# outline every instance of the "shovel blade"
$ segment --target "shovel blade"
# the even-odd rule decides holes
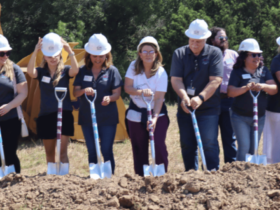
[[[260,164],[267,165],[267,157],[264,155],[254,155],[246,154],[246,162],[248,162],[256,164]]]
[[[96,180],[98,179],[102,179],[106,177],[107,178],[111,178],[112,174],[112,170],[111,163],[112,162],[108,161],[99,165],[99,164],[90,163],[89,166],[90,172],[90,176],[91,178]]]
[[[3,172],[2,167],[0,169],[0,179],[1,179],[5,176],[11,173],[15,173],[15,169],[14,165],[10,165],[12,166],[5,166],[5,168]]]
[[[150,176],[150,174],[151,172],[154,177],[159,176],[161,176],[165,174],[166,172],[165,173],[165,168],[164,164],[159,164],[161,165],[155,165],[154,167],[151,165],[143,165],[144,174],[145,178],[146,176]]]
[[[60,163],[59,162],[60,165],[60,171],[57,171],[57,164],[59,163],[51,163],[50,161],[48,164],[47,174],[50,175],[65,175],[69,173],[69,163]]]

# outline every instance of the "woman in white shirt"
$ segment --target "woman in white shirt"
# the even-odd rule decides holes
[[[131,99],[129,107],[127,111],[126,118],[127,126],[132,145],[134,161],[134,169],[136,174],[143,176],[143,165],[149,165],[149,154],[148,150],[149,146],[149,138],[147,114],[146,104],[142,98],[142,92],[146,98],[149,102],[151,94],[154,94],[154,99],[151,105],[153,115],[152,120],[152,125],[154,128],[154,136],[156,159],[156,164],[160,164],[164,163],[166,172],[167,171],[168,161],[168,154],[165,142],[166,135],[169,124],[169,120],[166,107],[164,103],[164,96],[167,91],[168,77],[166,72],[162,66],[162,56],[156,39],[150,36],[147,36],[141,40],[137,48],[138,54],[137,59],[130,64],[125,76],[125,92],[129,94]]]

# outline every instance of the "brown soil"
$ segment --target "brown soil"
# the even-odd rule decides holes
[[[41,174],[31,177],[20,175],[11,174],[7,176],[0,181],[0,209],[72,209],[83,210],[90,209],[94,210],[111,209],[153,210],[162,209],[200,209],[225,209],[229,210],[234,209],[250,210],[261,209],[280,209],[280,163],[267,166],[263,166],[242,162],[237,162],[229,164],[225,164],[219,171],[215,172],[190,171],[178,174],[167,174],[161,177],[149,177],[145,178],[134,175],[126,175],[122,177],[113,176],[113,179],[94,180],[73,175],[59,176],[48,176]]]

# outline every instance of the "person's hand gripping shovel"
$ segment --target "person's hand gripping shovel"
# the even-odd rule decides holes
[[[266,155],[258,155],[258,99],[257,99],[260,93],[260,91],[256,94],[258,95],[254,95],[250,89],[250,93],[253,99],[253,109],[254,117],[253,115],[254,127],[254,155],[248,154],[246,154],[246,162],[249,162],[257,164],[261,164],[266,165],[267,163],[267,159]]]
[[[207,168],[206,161],[203,148],[203,144],[202,143],[200,134],[197,121],[195,113],[195,109],[192,109],[191,105],[189,108],[187,105],[187,108],[189,111],[191,115],[195,134],[197,142],[201,157],[203,166],[203,170],[206,171],[207,171]]]
[[[154,94],[152,94],[150,102],[145,99],[143,92],[142,94],[142,97],[144,101],[147,105],[147,112],[149,124],[149,132],[150,144],[152,159],[152,164],[150,165],[143,165],[144,176],[150,176],[151,173],[154,177],[159,176],[161,176],[165,174],[165,168],[164,164],[157,165],[155,162],[156,156],[155,152],[154,135],[154,130],[152,125],[152,117],[151,104],[153,100],[154,96]]]
[[[62,123],[62,115],[63,105],[63,101],[67,93],[67,88],[56,87],[55,90],[55,96],[58,102],[58,106],[57,125],[57,132],[56,151],[56,162],[54,163],[49,162],[48,165],[47,174],[58,175],[65,175],[69,173],[69,163],[62,163],[60,160],[61,147],[61,143]],[[60,97],[58,97],[57,92],[62,92],[62,96]]]
[[[2,140],[1,127],[0,130],[0,149],[1,161],[1,165],[2,163],[0,170],[0,179],[1,179],[5,176],[11,173],[15,173],[15,169],[14,165],[6,166],[5,160],[5,156],[3,146]]]
[[[97,156],[98,163],[91,163],[89,164],[90,172],[90,176],[91,178],[97,180],[95,179],[111,178],[112,174],[112,170],[111,163],[110,161],[102,162],[100,149],[99,142],[99,136],[96,118],[96,112],[94,103],[97,96],[97,92],[98,91],[94,90],[94,97],[92,101],[88,98],[86,94],[85,93],[85,97],[90,104],[91,113],[93,130],[94,139],[95,143],[95,147]]]

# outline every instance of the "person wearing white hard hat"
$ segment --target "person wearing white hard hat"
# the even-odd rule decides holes
[[[111,161],[112,171],[114,175],[115,163],[113,151],[113,146],[118,120],[118,109],[116,103],[117,99],[120,97],[121,87],[123,84],[122,79],[118,70],[113,64],[113,61],[111,51],[111,46],[104,35],[100,34],[93,34],[85,45],[86,54],[84,59],[85,65],[81,67],[79,73],[76,78],[73,85],[74,87],[74,97],[80,97],[79,122],[78,122],[82,129],[85,139],[88,151],[88,159],[89,163],[97,163],[97,157],[94,140],[90,105],[86,99],[85,94],[92,100],[94,96],[94,90],[96,90],[96,97],[95,102],[96,116],[98,127],[98,131],[101,144],[101,151],[105,161]]]
[[[30,77],[39,80],[40,96],[40,108],[39,115],[37,119],[37,134],[38,138],[43,139],[46,155],[47,162],[51,163],[55,162],[55,151],[57,131],[57,120],[58,102],[55,96],[55,88],[60,87],[67,88],[67,94],[63,101],[63,109],[61,141],[61,148],[60,159],[62,163],[69,163],[67,152],[67,148],[69,140],[69,136],[74,136],[74,121],[72,113],[72,107],[70,97],[69,84],[69,80],[77,75],[79,70],[77,61],[71,48],[68,43],[61,38],[58,34],[52,33],[48,33],[43,38],[39,38],[38,42],[30,59],[28,64],[27,71]],[[61,52],[63,48],[67,52],[71,62],[71,66],[65,65],[64,64]],[[37,53],[41,50],[43,54],[43,59],[41,65],[35,69],[35,64]]]
[[[125,77],[125,91],[130,95],[131,101],[126,113],[126,123],[128,132],[131,140],[133,153],[134,165],[134,170],[136,174],[143,176],[143,165],[149,165],[149,134],[147,112],[147,106],[142,97],[143,94],[147,101],[151,101],[151,95],[154,94],[153,100],[151,104],[152,112],[152,125],[154,128],[154,138],[156,158],[156,164],[164,164],[166,172],[168,168],[168,154],[165,142],[167,131],[169,124],[169,120],[166,106],[164,102],[165,93],[167,92],[168,80],[167,74],[162,64],[162,57],[158,43],[155,37],[147,36],[142,39],[137,47],[137,59],[131,62],[127,70]]]
[[[265,116],[265,122],[263,134],[263,152],[267,157],[267,163],[271,164],[278,163],[280,162],[280,131],[279,127],[280,121],[280,90],[278,93],[274,95],[269,95],[268,99]],[[280,37],[276,38],[276,42],[278,46],[278,53],[273,59],[270,68],[273,78],[277,85],[278,89],[279,90],[280,86]]]
[[[13,63],[9,58],[12,49],[9,44],[8,40],[4,36],[0,34],[0,99],[0,127],[2,135],[3,144],[6,161],[6,165],[14,165],[16,173],[20,173],[20,162],[18,157],[16,153],[18,145],[18,140],[20,136],[21,132],[21,122],[18,115],[17,111],[17,107],[21,105],[24,100],[27,96],[28,91],[26,79],[22,71],[19,66]],[[15,95],[14,86],[16,91],[17,95]],[[1,167],[1,160],[0,165]]]
[[[189,45],[184,46],[177,49],[173,53],[171,69],[171,84],[178,96],[178,108],[177,117],[180,133],[181,150],[186,171],[192,169],[198,170],[198,164],[197,143],[193,127],[192,120],[189,109],[197,110],[195,112],[200,132],[208,170],[219,169],[219,148],[217,139],[218,135],[218,123],[220,111],[220,86],[223,76],[223,58],[221,50],[216,47],[206,44],[206,39],[210,37],[211,33],[208,29],[207,23],[203,20],[197,19],[192,22],[185,33],[189,38]]]
[[[227,92],[227,88],[230,74],[233,69],[233,66],[236,61],[238,54],[236,51],[229,49],[229,44],[227,35],[225,30],[226,29],[214,26],[210,30],[213,34],[207,39],[207,43],[216,47],[220,48],[223,54],[223,80],[221,84],[220,90],[221,106],[221,112],[219,116],[219,124],[224,154],[224,161],[225,163],[229,162],[230,163],[236,160],[236,155],[237,151],[235,134],[234,134],[231,123],[229,110],[233,101],[233,98],[228,97]]]
[[[254,154],[254,124],[253,99],[250,93],[251,90],[255,96],[259,91],[258,102],[258,138],[260,139],[263,129],[265,120],[265,111],[267,104],[267,94],[272,95],[277,94],[277,87],[270,72],[261,62],[262,51],[261,51],[258,43],[255,39],[249,38],[242,41],[239,47],[239,55],[231,73],[228,88],[228,93],[229,97],[233,97],[234,99],[231,107],[230,114],[232,126],[238,142],[237,159],[239,161],[245,161],[246,155],[248,153],[252,155]]]

